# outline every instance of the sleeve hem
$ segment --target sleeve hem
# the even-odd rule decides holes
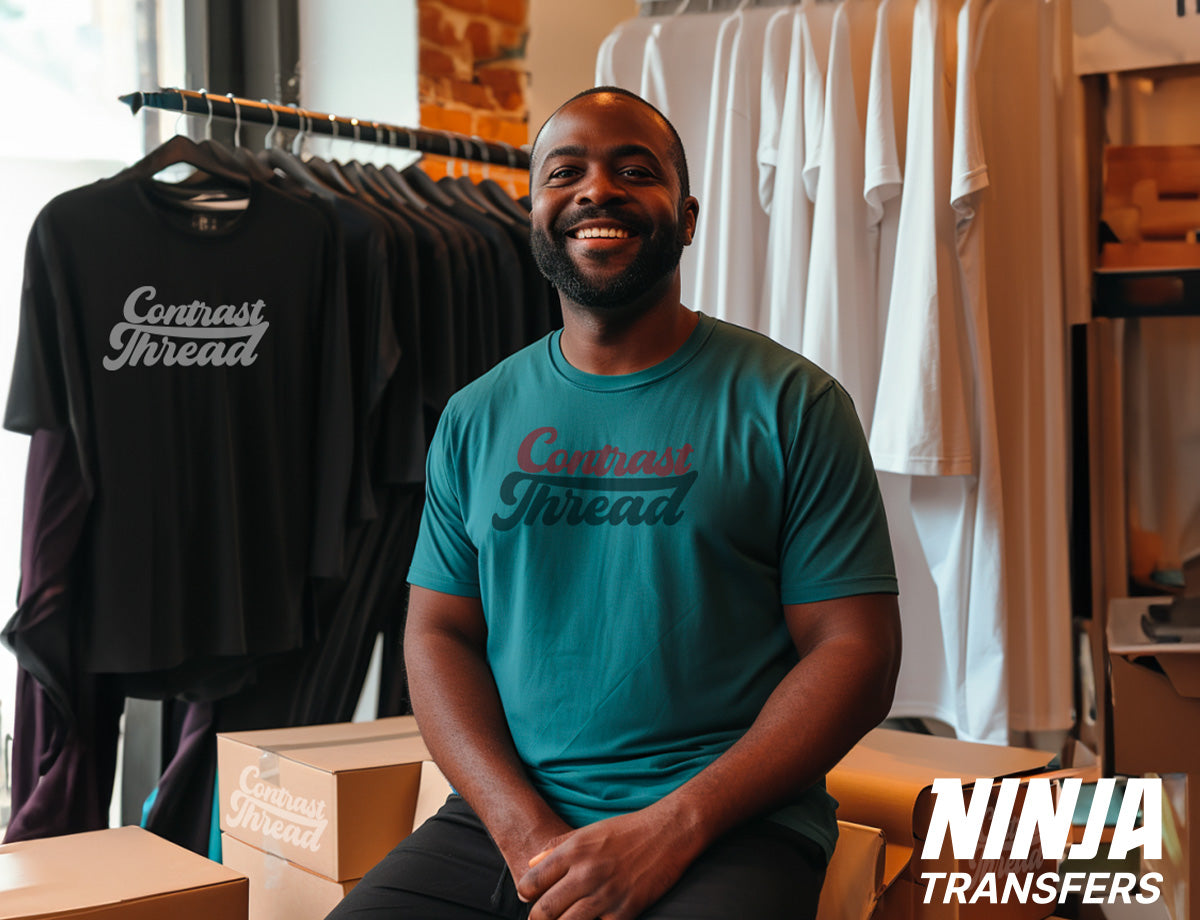
[[[872,593],[899,594],[897,578],[889,575],[879,575],[827,582],[815,585],[810,584],[790,590],[785,585],[781,591],[782,604],[802,604]]]
[[[463,582],[426,572],[410,569],[408,576],[408,584],[444,593],[464,597],[481,598],[481,593],[478,584]]]

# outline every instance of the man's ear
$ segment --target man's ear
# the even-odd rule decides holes
[[[688,196],[682,205],[684,226],[685,230],[684,241],[685,245],[690,245],[693,241],[698,217],[699,205],[696,197]]]

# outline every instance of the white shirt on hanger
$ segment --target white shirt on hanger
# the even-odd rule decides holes
[[[768,323],[759,313],[768,224],[767,217],[760,206],[756,173],[760,110],[761,74],[766,25],[777,11],[769,8],[753,8],[732,13],[721,26],[718,38],[710,103],[709,129],[700,216],[695,243],[697,276],[693,305],[716,316],[765,333]]]
[[[717,53],[717,42],[726,14],[695,13],[653,18],[653,23],[644,45],[640,95],[663,112],[679,133],[688,163],[690,183],[693,193],[700,197],[708,155],[709,133],[709,118],[714,76],[713,61]],[[681,298],[683,303],[710,312],[709,308],[695,302],[695,292],[699,246],[695,240],[690,247],[685,247],[680,264],[682,285]],[[702,198],[697,233],[706,232],[711,219],[706,201]]]
[[[803,180],[810,200],[815,202],[819,177],[825,107],[825,82],[833,23],[836,7],[833,3],[810,3],[802,4],[800,11],[804,27],[802,33],[805,74],[804,86],[805,152],[803,164]]]
[[[595,86],[616,86],[640,93],[642,86],[642,76],[644,47],[655,21],[653,17],[637,17],[620,22],[605,38],[598,49],[595,71]]]
[[[872,49],[878,0],[854,0],[840,5],[834,15],[826,80],[824,118],[803,327],[802,353],[837,378],[852,396],[865,429],[869,430],[879,371],[879,340],[876,277],[878,250],[878,224],[871,222],[864,193],[864,138]]]
[[[768,23],[758,160],[760,172],[760,201],[769,215],[766,262],[760,315],[766,318],[769,336],[792,350],[800,351],[812,224],[812,205],[803,182],[801,166],[805,151],[805,95],[804,18],[799,8],[788,8],[778,11]]]
[[[895,263],[905,269],[894,274],[884,341],[879,390],[871,432],[872,453],[880,470],[909,476],[912,523],[936,591],[936,607],[903,605],[904,634],[916,640],[908,643],[892,711],[897,715],[934,716],[952,725],[960,738],[1001,743],[1008,741],[1003,602],[985,602],[988,588],[999,589],[996,560],[1000,554],[994,457],[982,458],[983,447],[994,451],[994,437],[980,445],[981,412],[972,321],[958,256],[958,212],[951,204],[954,144],[949,122],[943,17],[956,13],[956,0],[918,0],[914,16],[904,183]],[[962,105],[974,106],[968,95]]]
[[[952,146],[948,119],[944,65],[945,45],[941,30],[941,0],[918,0],[914,15],[904,185],[895,262],[905,270],[894,274],[883,345],[880,378],[887,384],[879,389],[870,434],[871,451],[878,469],[917,475],[962,475],[976,472],[969,411],[971,371],[955,249],[955,214],[949,203]]]
[[[904,133],[907,125],[908,90],[912,44],[912,22],[915,0],[882,0],[878,8],[872,53],[865,140],[865,175],[864,194],[871,223],[878,226],[877,299],[880,343],[884,336],[894,268],[903,180]]]

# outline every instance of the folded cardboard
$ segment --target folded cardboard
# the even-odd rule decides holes
[[[337,881],[324,877],[273,854],[263,851],[227,834],[222,834],[222,858],[225,865],[247,877],[249,881],[249,920],[323,920],[359,880]]]
[[[1107,629],[1109,655],[1134,664],[1140,659],[1152,659],[1166,677],[1175,695],[1183,699],[1200,700],[1200,642],[1155,642],[1146,635],[1142,626],[1142,619],[1152,605],[1171,604],[1171,598],[1165,597],[1114,598],[1110,603]]]
[[[431,758],[412,717],[399,717],[364,723],[347,723],[218,735],[219,809],[221,831],[252,845],[336,881],[359,878],[412,830],[423,764]]]
[[[827,869],[815,920],[868,920],[875,912],[879,899],[890,879],[887,875],[885,836],[880,829],[843,821],[838,821],[839,837]]]
[[[0,920],[34,920],[38,918],[85,918],[89,920],[158,920],[167,916],[175,920],[247,920],[248,881],[238,873],[134,826],[0,845]]]
[[[927,860],[920,856],[934,806],[933,780],[943,778],[961,780],[965,795],[970,796],[975,779],[1044,776],[1055,755],[1045,751],[973,743],[915,733],[876,729],[863,738],[827,776],[828,791],[839,802],[838,819],[881,828],[887,839],[895,875],[882,897],[879,916],[892,920],[947,918],[954,920],[991,917],[1040,920],[1052,912],[1054,905],[1022,904],[993,905],[981,900],[974,903],[942,905],[940,896],[925,904],[924,874],[936,872],[963,872],[978,880],[988,873],[1027,875],[1054,870],[1035,843],[1026,860],[1012,861],[1007,845],[999,860],[983,860],[979,854],[990,830],[998,788],[992,789],[992,798],[976,858],[960,860],[952,856],[948,838],[939,857]],[[1010,818],[1008,841],[1012,838],[1020,808],[1019,798]]]

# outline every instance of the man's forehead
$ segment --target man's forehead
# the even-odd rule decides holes
[[[623,143],[634,137],[648,148],[665,151],[669,143],[668,132],[654,110],[636,100],[619,94],[597,93],[574,99],[563,106],[550,117],[542,128],[537,144],[537,150],[541,157],[562,146],[578,147],[587,145],[585,136],[616,140],[615,135],[621,134]]]

